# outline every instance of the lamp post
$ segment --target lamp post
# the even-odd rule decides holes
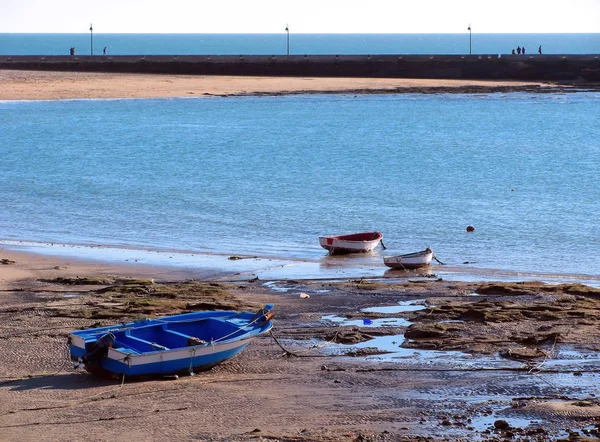
[[[469,53],[471,56],[472,52],[472,31],[470,23],[468,27],[469,35]]]
[[[289,32],[289,27],[287,24],[285,30],[287,34],[287,54],[289,57],[290,53],[290,49]]]
[[[93,28],[91,23],[89,28],[90,34],[90,50],[92,57],[93,55]]]

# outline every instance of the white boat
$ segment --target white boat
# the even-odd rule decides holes
[[[361,253],[372,251],[374,249],[382,242],[383,237],[382,233],[376,231],[374,232],[367,232],[344,235],[342,235],[319,237],[320,245],[324,248],[329,251],[329,254],[338,254]]]
[[[383,259],[386,266],[396,269],[414,269],[430,265],[434,255],[433,251],[429,248],[422,251],[406,254],[394,256],[385,256]]]

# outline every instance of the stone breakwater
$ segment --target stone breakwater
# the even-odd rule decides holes
[[[212,55],[182,56],[175,55],[143,56],[16,56],[0,55],[0,69],[128,73],[205,75],[276,76],[327,77],[402,78],[496,80],[547,81],[567,81],[600,82],[600,55],[507,55],[489,54],[483,55],[269,55],[216,56]]]

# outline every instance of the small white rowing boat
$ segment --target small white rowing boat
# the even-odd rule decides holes
[[[367,232],[343,235],[319,237],[320,245],[324,248],[329,251],[329,254],[338,254],[361,253],[372,251],[374,249],[382,242],[383,237],[382,233],[376,231],[374,232]]]
[[[429,248],[422,251],[406,254],[394,256],[387,256],[383,258],[386,266],[396,269],[414,269],[430,265],[434,255],[433,251]]]

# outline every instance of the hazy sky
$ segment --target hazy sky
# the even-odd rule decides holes
[[[76,33],[89,32],[90,22],[97,33],[283,33],[287,23],[293,33],[466,33],[468,25],[472,25],[473,33],[571,33],[575,32],[600,33],[600,0],[504,0],[500,1],[482,0],[214,0],[98,0],[0,0],[0,33],[13,32]]]

